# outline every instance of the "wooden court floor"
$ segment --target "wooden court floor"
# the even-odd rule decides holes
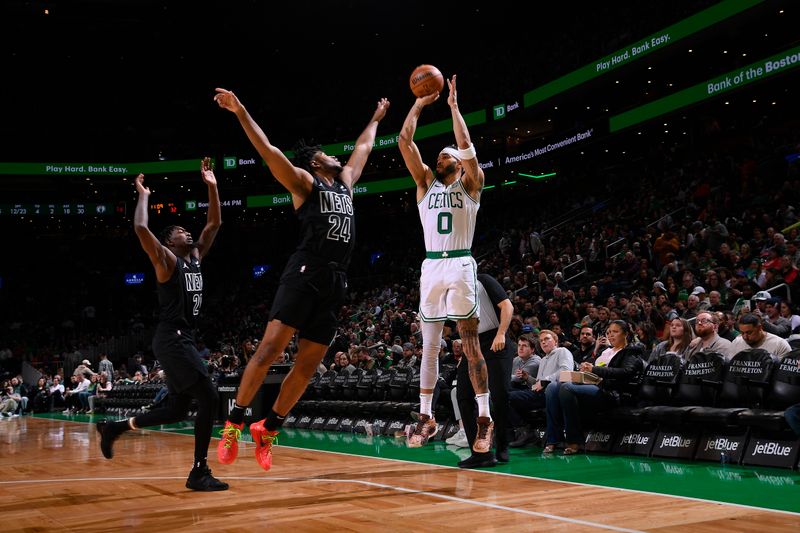
[[[183,487],[193,456],[193,437],[169,432],[145,431],[125,434],[116,444],[114,460],[103,459],[92,424],[25,417],[0,421],[0,530],[4,532],[30,531],[288,531],[432,531],[714,531],[771,532],[800,530],[800,514],[644,493],[430,465],[279,446],[271,472],[261,471],[252,455],[252,444],[245,444],[235,465],[217,465],[215,459],[216,439],[208,453],[214,474],[232,485],[228,492],[196,493]]]

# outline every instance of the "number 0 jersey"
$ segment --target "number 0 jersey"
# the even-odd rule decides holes
[[[313,189],[304,203],[297,211],[297,215],[301,222],[302,240],[296,251],[306,252],[324,261],[337,263],[345,271],[350,261],[355,241],[355,227],[354,212],[351,191],[338,179],[330,186],[314,175]]]
[[[199,260],[192,255],[190,262],[186,262],[180,257],[176,257],[175,269],[170,279],[164,283],[157,283],[157,291],[160,310],[159,315],[160,322],[172,325],[178,329],[192,329],[195,325],[196,319],[199,314],[202,303],[203,280]]]
[[[466,191],[460,178],[447,187],[436,178],[431,184],[422,199],[418,204],[418,209],[423,230],[426,248],[427,252],[440,252],[471,249],[477,215],[480,205]]]

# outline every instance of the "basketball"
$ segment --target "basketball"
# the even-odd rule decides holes
[[[417,97],[423,97],[431,94],[438,93],[444,88],[444,79],[442,74],[439,69],[432,65],[424,64],[415,68],[410,77],[409,83],[413,94]]]

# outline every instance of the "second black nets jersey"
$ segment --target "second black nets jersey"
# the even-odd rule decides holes
[[[313,176],[314,181],[312,191],[304,203],[296,213],[301,222],[301,230],[302,236],[298,251],[303,251],[325,261],[338,263],[342,269],[346,269],[350,261],[355,241],[355,225],[353,203],[350,191],[341,181],[336,180],[330,187],[317,176]]]
[[[176,265],[172,276],[166,283],[157,283],[157,291],[160,310],[159,315],[160,321],[174,326],[179,329],[190,329],[194,327],[202,305],[203,280],[199,260],[192,256],[190,262],[186,262],[180,257],[176,257]]]

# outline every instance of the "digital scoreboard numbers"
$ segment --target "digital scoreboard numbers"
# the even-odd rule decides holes
[[[55,216],[66,215],[89,216],[100,216],[110,214],[115,212],[113,204],[99,203],[27,203],[25,204],[0,204],[0,216],[15,216],[19,217],[30,216]]]

